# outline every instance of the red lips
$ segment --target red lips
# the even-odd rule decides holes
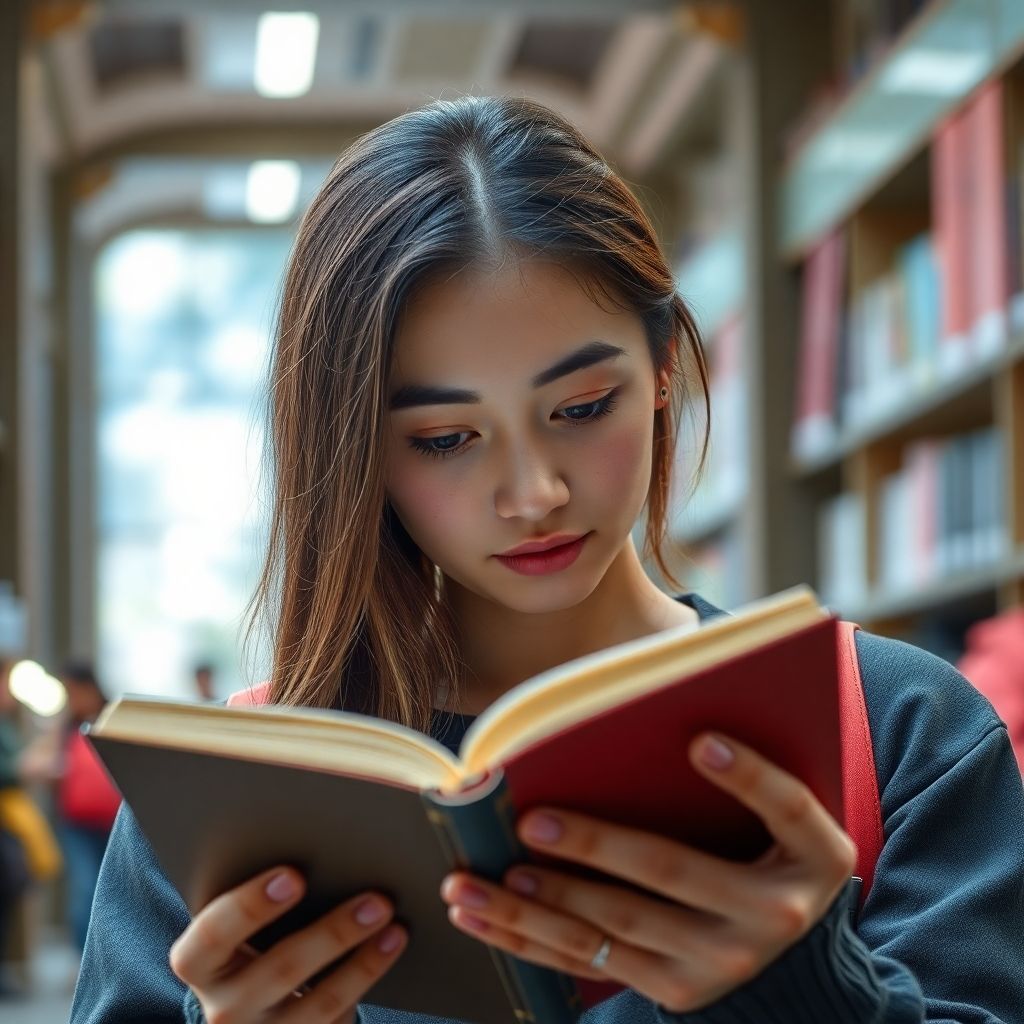
[[[527,542],[501,553],[499,557],[510,557],[547,551],[553,548],[573,543],[584,535],[557,534],[549,537]]]

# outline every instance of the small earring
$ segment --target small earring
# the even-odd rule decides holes
[[[661,400],[665,400],[668,396],[669,392],[667,387],[662,387],[659,392]]]

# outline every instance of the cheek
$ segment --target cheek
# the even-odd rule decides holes
[[[460,502],[461,489],[453,487],[442,468],[431,465],[419,466],[407,463],[388,486],[389,497],[401,521],[412,538],[428,556],[436,558],[447,537],[464,535],[465,520],[472,518],[465,509],[467,502]]]
[[[636,497],[637,493],[646,494],[650,477],[651,447],[650,427],[638,422],[624,426],[590,446],[587,452],[585,472],[575,474],[577,484],[598,498],[602,496],[611,501],[619,502]]]

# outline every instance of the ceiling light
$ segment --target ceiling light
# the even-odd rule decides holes
[[[24,660],[17,663],[11,668],[9,676],[9,686],[11,694],[20,702],[37,715],[48,717],[58,714],[65,707],[67,698],[65,689],[59,680],[50,675],[36,662]]]
[[[312,84],[315,66],[319,23],[318,15],[303,12],[283,13],[263,13],[258,20],[254,80],[255,89],[263,96],[279,98],[298,97],[308,92]]]
[[[279,160],[268,160],[254,162],[249,169],[246,184],[245,204],[247,217],[256,223],[279,223],[289,220],[295,213],[298,203],[301,175],[299,166],[295,161]]]

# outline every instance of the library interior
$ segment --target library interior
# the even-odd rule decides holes
[[[470,95],[523,95],[547,105],[577,126],[638,196],[700,330],[710,377],[710,450],[697,474],[703,422],[696,402],[678,443],[668,518],[675,573],[688,589],[726,610],[804,583],[845,620],[925,649],[958,666],[1004,717],[1024,764],[1024,3],[1019,0],[323,0],[4,0],[0,15],[0,850],[0,1019],[35,1024],[67,1020],[105,827],[65,822],[69,772],[88,771],[73,725],[123,693],[215,701],[265,676],[266,646],[242,653],[243,616],[260,573],[265,537],[265,387],[282,275],[301,217],[340,153],[366,132],[433,99]],[[17,829],[35,832],[20,882]],[[4,825],[28,803],[35,822]]]

